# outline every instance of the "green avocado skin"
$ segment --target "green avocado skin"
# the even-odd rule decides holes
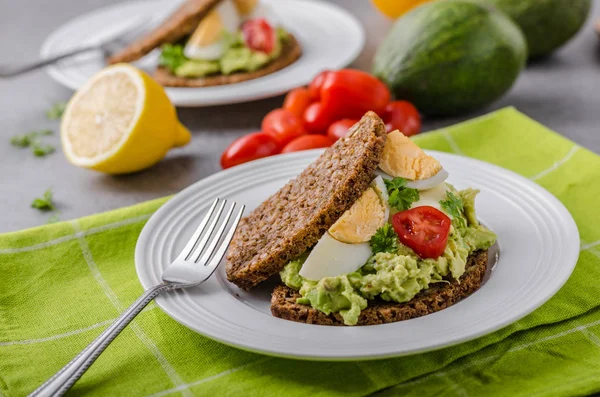
[[[519,25],[526,37],[529,53],[529,58],[538,58],[549,54],[564,44],[574,36],[584,24],[591,8],[591,0],[484,0],[493,4],[508,15]]]
[[[410,100],[424,114],[434,116],[448,116],[469,112],[485,106],[499,98],[512,86],[526,62],[527,50],[525,39],[517,25],[492,5],[466,0],[439,0],[416,8],[397,20],[378,49],[374,59],[373,73],[390,87],[396,98]]]

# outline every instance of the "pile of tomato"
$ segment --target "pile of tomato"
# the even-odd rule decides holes
[[[221,159],[222,168],[228,168],[253,160],[277,154],[331,146],[336,140],[345,136],[350,128],[368,111],[375,111],[385,122],[387,133],[397,129],[409,137],[421,131],[421,121],[418,111],[409,101],[391,101],[391,93],[385,84],[368,73],[351,69],[344,69],[335,71],[324,71],[317,75],[307,88],[303,87],[292,90],[286,96],[282,107],[269,112],[262,121],[261,131],[248,134],[237,139],[223,152]]]

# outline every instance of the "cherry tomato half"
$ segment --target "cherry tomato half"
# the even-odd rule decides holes
[[[319,73],[311,82],[308,89],[310,97],[314,101],[319,101],[321,94],[321,89],[328,75],[333,72],[326,70]]]
[[[436,258],[442,255],[446,247],[451,223],[451,219],[442,212],[435,208],[430,206],[420,206],[408,210],[397,213],[392,217],[392,224],[394,229],[398,235],[401,242],[412,249],[422,258]]]
[[[261,127],[263,132],[273,137],[277,142],[280,149],[296,137],[304,134],[304,130],[301,119],[290,111],[283,109],[275,109],[267,114],[263,119]]]
[[[324,111],[334,119],[347,118],[359,119],[369,110],[373,111],[378,114],[382,113],[389,102],[391,98],[391,94],[387,86],[375,77],[365,72],[351,69],[343,69],[327,74],[320,90],[320,100],[323,105]]]
[[[397,129],[405,135],[410,136],[417,134],[421,131],[421,119],[418,111],[414,105],[407,101],[395,101],[390,103],[386,106],[382,117],[386,127],[386,131],[389,133]]]
[[[342,138],[347,135],[348,132],[351,127],[358,122],[358,120],[350,119],[343,119],[333,123],[328,127],[327,132],[327,136],[335,140]]]
[[[320,102],[315,102],[308,106],[303,116],[304,127],[308,133],[313,134],[324,134],[329,126],[334,120],[330,116],[329,114],[325,112],[323,107]]]
[[[251,50],[263,52],[269,55],[275,48],[276,35],[275,31],[271,25],[263,18],[257,18],[255,19],[251,19],[245,22],[242,26],[242,36],[245,43]]]
[[[310,104],[312,102],[307,88],[301,87],[290,91],[285,97],[283,105],[283,109],[287,110],[293,113],[299,117],[302,117],[306,109]]]
[[[334,142],[334,140],[326,136],[322,135],[305,135],[295,139],[286,145],[280,153],[287,153],[305,150],[318,148],[322,148],[331,146]]]
[[[223,169],[229,168],[249,161],[273,155],[278,153],[278,144],[274,138],[267,134],[260,132],[256,132],[241,137],[232,142],[223,153],[221,157],[221,165]]]

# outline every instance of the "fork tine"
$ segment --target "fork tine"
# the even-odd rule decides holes
[[[227,233],[223,239],[221,244],[214,253],[211,260],[205,266],[210,270],[206,278],[210,277],[217,267],[223,258],[227,250],[236,230],[244,211],[245,207],[243,204],[235,216],[229,229]]]
[[[202,257],[199,249],[197,250],[199,255],[194,255],[194,262],[204,265],[207,263],[220,240],[236,206],[234,201],[224,218],[219,227],[214,234],[203,251]]]
[[[227,200],[223,199],[218,207],[215,214],[205,232],[200,239],[195,249],[185,257],[186,261],[191,259],[195,262],[194,258],[198,258],[205,249],[208,243],[211,236],[216,228],[222,213],[226,204],[227,204]]]
[[[219,198],[214,200],[212,205],[207,213],[184,248],[179,255],[180,257],[182,256],[185,258],[189,257],[196,245],[205,228],[220,200]]]

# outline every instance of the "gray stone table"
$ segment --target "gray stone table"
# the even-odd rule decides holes
[[[44,111],[54,102],[68,99],[72,92],[50,79],[43,70],[10,80],[0,80],[0,233],[45,224],[49,216],[29,207],[33,198],[39,196],[50,186],[53,190],[62,221],[112,209],[175,193],[192,183],[219,170],[219,158],[222,151],[235,137],[258,129],[263,115],[282,103],[281,97],[237,105],[179,110],[180,119],[193,131],[193,142],[183,149],[171,152],[165,160],[148,170],[133,175],[113,177],[70,166],[59,151],[45,158],[34,158],[27,150],[19,150],[8,144],[11,135],[41,128],[53,128],[57,133],[58,123],[45,120]],[[458,118],[424,121],[424,131],[448,125],[499,108],[510,105],[593,151],[600,152],[600,134],[598,122],[600,111],[600,53],[598,39],[592,30],[591,19],[576,38],[549,59],[530,65],[510,92],[498,102],[477,113]],[[0,62],[24,61],[36,57],[42,42],[54,29],[78,15],[111,3],[116,0],[28,0],[18,1],[0,0]],[[367,46],[353,66],[368,70],[375,50],[390,25],[389,21],[375,11],[368,0],[336,0],[335,2],[346,7],[362,21],[368,34]],[[600,6],[596,3],[592,17],[600,17]],[[49,140],[58,146],[60,140],[56,135]]]

